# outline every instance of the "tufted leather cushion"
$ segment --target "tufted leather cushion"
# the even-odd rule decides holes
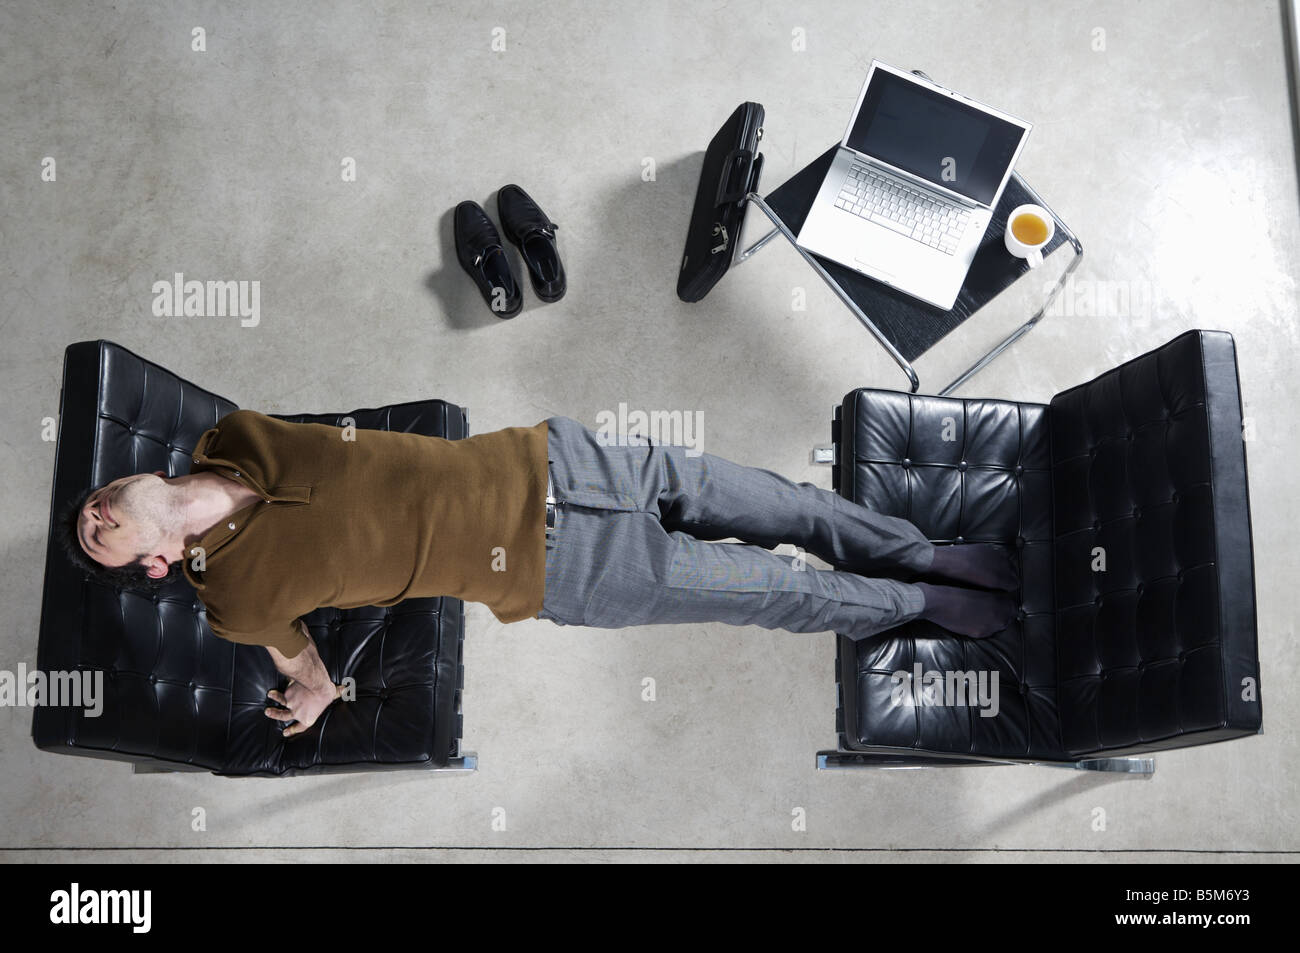
[[[867,389],[851,392],[837,410],[833,436],[840,444],[834,482],[838,492],[873,509],[911,519],[935,542],[990,541],[1014,547],[1021,567],[1020,614],[1007,630],[988,640],[959,639],[928,623],[914,622],[867,641],[839,640],[836,675],[841,691],[837,722],[842,748],[889,756],[919,752],[1001,759],[1076,760],[1088,755],[1121,755],[1215,741],[1257,731],[1262,720],[1258,700],[1243,700],[1243,679],[1258,679],[1252,559],[1240,403],[1232,338],[1224,332],[1188,332],[1163,347],[1054,398],[1050,405],[919,396]],[[924,671],[998,672],[998,715],[982,718],[978,708],[920,705],[921,684],[907,682],[914,705],[895,701],[893,672],[913,672],[917,662]],[[1096,546],[1105,549],[1105,572],[1094,571]]]
[[[1225,332],[1190,332],[1087,383],[1057,395],[1051,402],[1059,677],[1062,741],[1071,752],[1140,751],[1218,740],[1256,731],[1262,723],[1259,702],[1243,700],[1243,680],[1258,680],[1253,568],[1241,411],[1233,340]],[[1094,561],[1105,556],[1105,571],[1094,571]]]
[[[157,594],[113,589],[87,580],[53,544],[48,549],[37,662],[41,671],[103,670],[106,701],[100,717],[87,717],[82,709],[46,707],[33,709],[33,740],[43,750],[207,770],[228,775],[276,775],[362,769],[441,766],[460,754],[463,604],[452,598],[412,599],[388,608],[318,609],[305,619],[334,682],[356,679],[357,700],[337,703],[308,731],[288,741],[264,714],[267,691],[284,683],[264,648],[231,643],[213,636],[196,593],[183,578]],[[189,472],[192,451],[202,433],[237,406],[108,341],[74,343],[66,350],[51,520],[83,489],[134,472],[161,470],[172,476]],[[276,415],[283,419],[340,425],[347,415],[361,428],[399,430],[458,439],[468,434],[464,411],[452,404],[431,400],[336,415]]]
[[[938,543],[991,542],[1015,548],[1022,581],[1020,616],[1007,630],[986,641],[957,637],[928,622],[913,622],[867,641],[840,640],[839,664],[851,677],[842,680],[841,730],[849,748],[902,748],[1019,757],[1035,752],[1064,757],[1059,741],[1052,577],[1051,481],[1047,410],[1043,405],[933,397],[863,389],[849,394],[840,409],[841,419],[852,424],[841,427],[842,494],[877,511],[908,518]],[[903,705],[893,701],[894,672],[914,673],[918,662],[923,672],[998,671],[998,716],[981,718],[975,709],[920,705],[922,686],[909,679],[908,690],[918,705]]]

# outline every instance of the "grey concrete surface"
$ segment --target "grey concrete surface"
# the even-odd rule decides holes
[[[839,137],[871,57],[912,68],[1036,123],[1018,168],[1074,228],[1087,249],[1072,302],[961,392],[1038,401],[1193,327],[1229,329],[1236,338],[1248,416],[1265,734],[1161,755],[1150,781],[1014,767],[888,772],[816,772],[813,753],[834,744],[833,637],[711,625],[600,631],[533,621],[501,626],[483,606],[468,607],[464,746],[482,759],[477,774],[442,778],[418,774],[270,780],[132,774],[124,765],[37,752],[27,709],[0,708],[0,858],[15,862],[63,859],[340,859],[339,847],[378,848],[369,859],[944,860],[1289,860],[1297,850],[1296,471],[1298,200],[1282,19],[1277,3],[793,2],[483,3],[30,3],[0,5],[0,270],[0,369],[7,411],[0,420],[0,667],[34,664],[54,445],[41,439],[41,419],[57,414],[62,352],[71,341],[107,337],[241,403],[268,412],[328,411],[436,396],[468,406],[474,433],[565,414],[593,425],[600,410],[628,407],[703,411],[708,451],[829,487],[830,471],[809,464],[808,448],[828,439],[831,406],[858,385],[901,387],[899,371],[788,247],[775,242],[694,306],[673,293],[702,148],[738,102],[766,105],[765,186],[770,190]],[[495,212],[495,189],[520,182],[556,221],[571,288],[563,302],[541,306],[527,287],[525,312],[508,322],[491,315],[454,259],[449,211],[467,197]],[[180,271],[191,277],[261,281],[261,320],[153,317],[151,283]],[[923,380],[937,388],[1028,313],[1012,293],[919,360]],[[1088,304],[1087,293],[1130,294],[1124,313]],[[344,157],[356,159],[357,182],[340,181]],[[641,701],[642,679],[656,679],[658,701]],[[192,808],[206,809],[207,831],[191,830]],[[41,181],[43,158],[56,159],[57,181]],[[196,27],[206,31],[206,53],[190,49]]]

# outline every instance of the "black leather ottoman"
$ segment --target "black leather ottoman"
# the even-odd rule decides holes
[[[985,641],[960,638],[922,621],[861,641],[839,637],[837,659],[839,751],[819,752],[819,767],[900,766],[1025,762],[1149,774],[1154,762],[1136,755],[1239,737],[1261,731],[1253,562],[1240,398],[1233,339],[1223,331],[1193,331],[1042,404],[932,397],[863,388],[848,394],[835,414],[833,487],[844,496],[878,511],[910,519],[936,542],[991,541],[1014,548],[1021,568],[1020,613],[1009,629]],[[921,684],[932,671],[960,689],[965,673],[986,675],[989,705],[951,704],[968,695]]]
[[[476,768],[475,755],[461,753],[463,605],[453,598],[412,599],[387,608],[319,609],[305,619],[334,682],[355,678],[356,700],[335,703],[309,730],[288,740],[264,713],[268,690],[285,684],[264,648],[234,644],[212,635],[196,593],[183,578],[157,594],[113,589],[91,581],[71,564],[49,537],[37,658],[41,671],[103,671],[105,703],[99,717],[88,717],[81,707],[35,707],[31,734],[39,749],[133,762],[137,770],[201,770],[223,775],[284,775],[403,768],[466,771]],[[133,472],[163,470],[170,476],[187,473],[197,438],[238,405],[191,383],[113,343],[101,341],[75,343],[66,349],[50,524],[79,491]],[[282,419],[340,425],[349,416],[359,428],[398,430],[459,440],[469,433],[464,410],[438,399],[332,415],[274,415]]]

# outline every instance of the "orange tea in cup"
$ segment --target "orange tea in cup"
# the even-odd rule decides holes
[[[1038,215],[1026,212],[1018,216],[1012,221],[1011,230],[1015,239],[1028,246],[1036,246],[1042,244],[1048,238],[1048,226]]]

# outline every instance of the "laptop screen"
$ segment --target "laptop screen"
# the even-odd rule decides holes
[[[990,207],[1027,130],[946,95],[921,86],[878,68],[873,75],[845,143],[848,147],[965,196],[979,203]]]

